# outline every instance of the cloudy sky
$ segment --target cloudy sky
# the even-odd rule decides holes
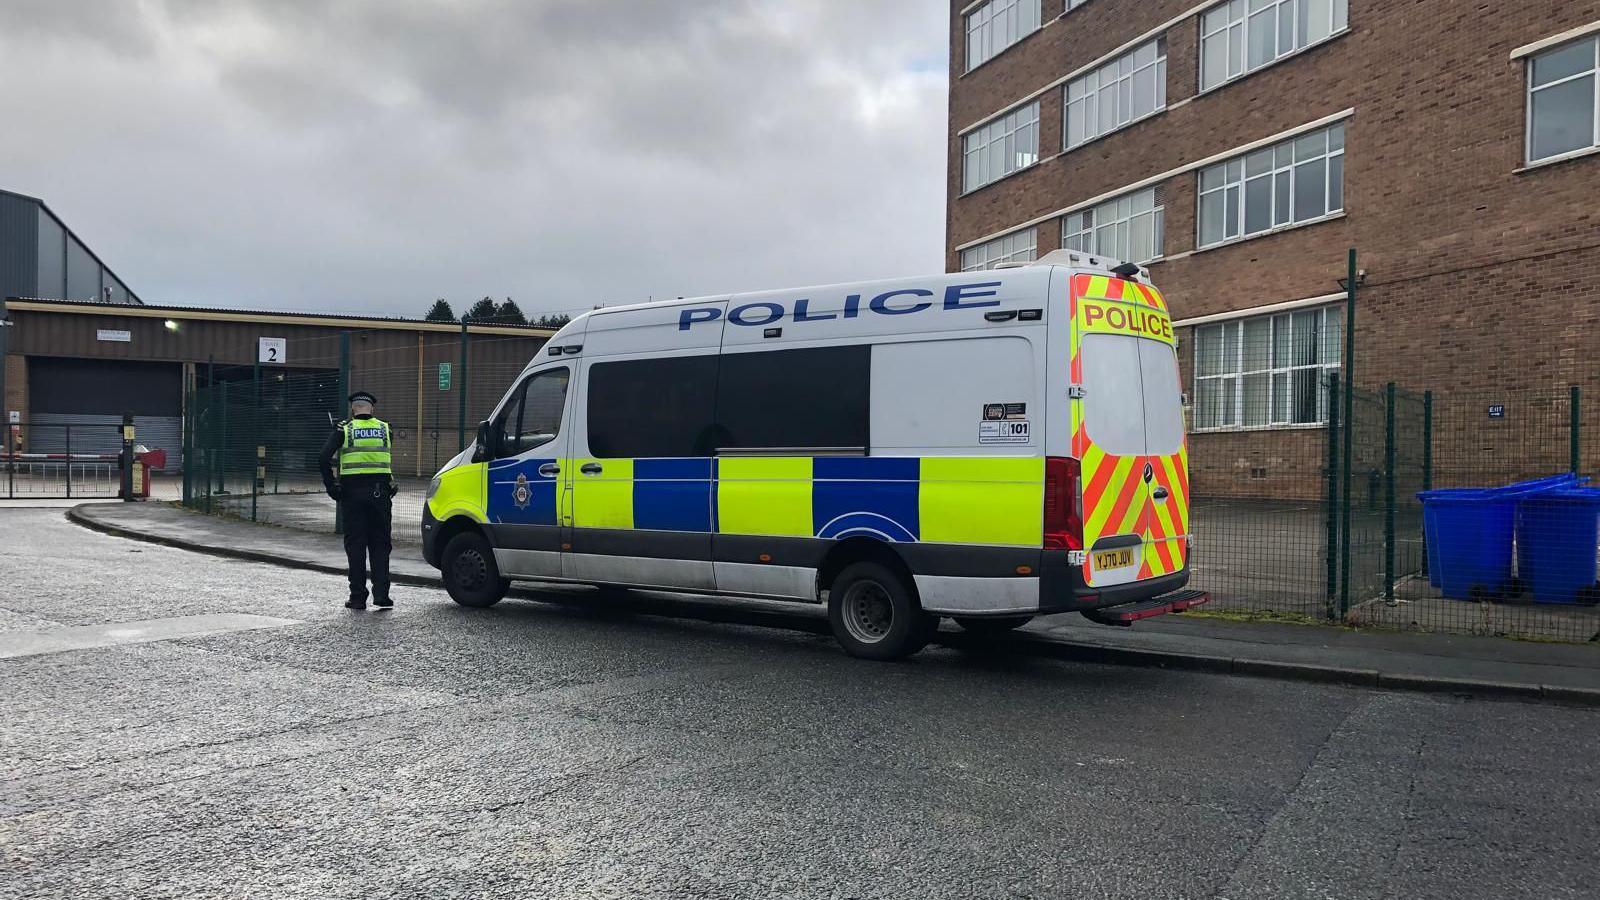
[[[920,0],[6,0],[0,4],[0,115],[9,127],[0,148],[0,187],[43,198],[146,302],[419,315],[433,298],[514,297],[525,312],[572,311],[606,303],[934,271],[942,269],[947,6]]]

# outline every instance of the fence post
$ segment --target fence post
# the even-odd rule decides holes
[[[224,381],[220,386],[221,394],[219,422],[220,433],[216,450],[218,457],[217,474],[218,478],[216,493],[226,493],[226,479],[228,427],[228,416],[230,403],[228,382]]]
[[[253,366],[253,402],[251,420],[251,446],[256,450],[251,454],[250,467],[251,507],[251,522],[257,522],[259,461],[261,386],[260,378],[261,366],[259,356]]]
[[[182,476],[182,507],[191,509],[192,501],[192,475],[191,468],[193,464],[193,420],[195,413],[195,391],[191,388],[186,390],[182,424],[181,444]]]
[[[1338,493],[1340,415],[1339,417],[1340,379],[1338,372],[1330,372],[1328,384],[1329,408],[1327,434],[1326,463],[1326,486],[1325,490],[1327,527],[1326,548],[1327,588],[1326,593],[1327,601],[1326,614],[1329,619],[1334,619],[1334,605],[1338,589],[1339,519]]]
[[[119,432],[121,451],[119,455],[119,494],[125,502],[133,502],[133,452],[134,442],[132,412],[124,412]]]
[[[1385,455],[1385,600],[1391,604],[1395,601],[1394,585],[1395,581],[1396,536],[1395,530],[1396,482],[1395,468],[1396,446],[1396,384],[1389,381],[1386,385]]]
[[[348,330],[340,333],[340,358],[339,395],[336,403],[342,408],[350,393],[350,335]],[[342,511],[342,502],[335,501],[335,515],[334,532],[341,535],[345,532]],[[337,466],[337,456],[334,464]]]
[[[1570,410],[1570,445],[1569,449],[1570,457],[1570,472],[1577,475],[1580,467],[1581,435],[1581,387],[1573,384],[1570,388],[1569,406]]]
[[[65,425],[65,435],[64,439],[65,447],[65,474],[66,478],[65,491],[67,499],[72,498],[72,463],[71,424]]]
[[[205,411],[206,425],[205,432],[201,439],[205,442],[205,480],[204,509],[209,515],[213,510],[214,479],[216,444],[217,417],[214,415],[216,394],[216,386],[214,380],[208,380],[209,385],[206,391]]]
[[[1433,395],[1431,390],[1424,392],[1423,403],[1423,435],[1422,490],[1427,491],[1432,489],[1433,479],[1433,449],[1432,445],[1433,427]],[[1421,572],[1426,575],[1431,575],[1425,529],[1422,538]]]
[[[213,441],[207,441],[206,456],[206,474],[205,511],[209,514],[212,510],[212,499],[215,484],[213,477],[215,466],[214,454],[216,449]],[[216,387],[214,355],[208,355],[207,368],[206,410],[209,417],[215,407]],[[211,420],[208,424],[211,438],[215,436],[216,422]]]
[[[459,353],[458,420],[458,451],[465,449],[465,434],[467,411],[467,401],[466,397],[467,385],[468,344],[469,340],[467,315],[463,314],[461,322],[460,349]]]
[[[1348,614],[1350,578],[1350,543],[1351,523],[1350,500],[1352,489],[1352,434],[1356,427],[1353,415],[1354,363],[1357,287],[1357,253],[1355,248],[1350,248],[1347,255],[1345,344],[1342,365],[1344,372],[1344,426],[1341,457],[1342,477],[1341,507],[1342,511],[1340,607],[1341,619]]]

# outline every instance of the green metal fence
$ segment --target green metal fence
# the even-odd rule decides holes
[[[347,395],[358,389],[378,396],[377,415],[392,425],[394,471],[405,493],[418,499],[432,474],[473,439],[477,422],[486,417],[538,347],[528,339],[474,336],[441,360],[435,347],[427,357],[419,345],[416,360],[396,366],[394,350],[365,350],[362,331],[293,345],[296,367],[201,365],[187,391],[183,441],[183,504],[202,511],[320,531],[337,530],[334,506],[322,493],[318,456],[325,439],[348,413]],[[396,538],[404,540],[410,533],[397,524]]]

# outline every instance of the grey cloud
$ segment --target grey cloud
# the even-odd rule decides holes
[[[0,149],[13,189],[45,196],[148,300],[415,313],[434,296],[514,295],[526,310],[585,308],[593,303],[931,270],[942,264],[945,75],[926,61],[945,57],[944,10],[917,0],[875,2],[490,2],[167,1],[113,6],[142,14],[113,28],[77,23],[47,4],[28,4],[29,29],[0,34],[0,51],[25,62],[28,81],[0,86],[0,115],[35,114],[37,146]],[[140,53],[82,56],[138,34]],[[56,100],[70,110],[41,118]]]

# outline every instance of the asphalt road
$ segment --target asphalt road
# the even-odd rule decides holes
[[[0,897],[541,897],[1183,897],[1593,897],[1600,852],[1600,777],[1593,759],[1600,714],[1593,710],[1369,691],[1291,682],[1069,663],[939,648],[897,665],[848,659],[804,612],[771,618],[780,628],[647,615],[597,604],[508,601],[487,612],[457,608],[438,590],[403,589],[394,613],[344,611],[341,579],[119,540],[70,526],[58,510],[0,510],[0,639],[72,625],[100,625],[240,612],[294,623],[132,644],[133,631],[97,631],[110,646],[0,657]]]

